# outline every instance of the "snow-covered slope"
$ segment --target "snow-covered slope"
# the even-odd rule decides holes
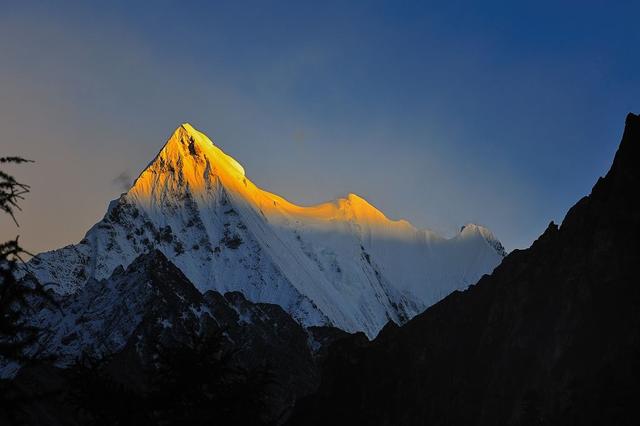
[[[109,277],[118,266],[126,267],[141,254],[157,248],[175,263],[199,290],[240,291],[251,301],[279,304],[304,326],[331,324],[348,331],[363,331],[372,338],[390,320],[402,323],[454,290],[468,286],[499,264],[505,254],[502,246],[489,231],[476,225],[466,225],[455,238],[445,239],[428,230],[417,229],[408,222],[391,220],[365,200],[355,195],[310,207],[297,206],[278,196],[260,189],[248,179],[242,166],[189,124],[183,124],[174,133],[160,152],[138,178],[130,190],[111,203],[104,218],[90,229],[81,243],[35,256],[27,267],[43,282],[58,283],[57,292],[64,294],[74,293],[90,279],[100,280]]]

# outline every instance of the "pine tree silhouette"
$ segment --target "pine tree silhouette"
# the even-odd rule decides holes
[[[154,373],[150,399],[161,424],[174,425],[182,424],[199,425],[263,425],[267,424],[263,417],[268,387],[272,382],[271,372],[267,366],[251,369],[240,367],[235,362],[237,352],[225,348],[223,330],[220,329],[205,333],[195,333],[190,337],[188,342],[175,345],[157,345],[157,368]]]
[[[20,364],[27,361],[23,350],[37,338],[37,330],[27,325],[23,319],[24,312],[27,307],[27,300],[30,295],[41,290],[38,285],[32,286],[25,285],[17,281],[15,277],[15,272],[22,257],[26,253],[21,247],[17,238],[0,244],[0,365],[7,366]],[[29,186],[21,183],[5,172],[0,169],[0,211],[9,214],[17,226],[15,212],[20,210],[19,203],[29,191]],[[21,414],[22,404],[26,397],[14,384],[10,379],[0,379],[0,423],[7,422],[11,424],[17,424]],[[19,164],[29,161],[19,157],[1,157],[0,164],[12,163]]]
[[[173,426],[184,425],[267,425],[264,416],[266,408],[267,388],[272,382],[270,369],[266,367],[249,369],[238,366],[235,361],[237,352],[225,348],[225,338],[221,330],[207,333],[195,333],[187,337],[185,342],[157,343],[155,363],[144,372],[148,382],[145,389],[133,389],[115,378],[110,372],[111,357],[97,358],[84,354],[71,369],[71,378],[69,382],[68,402],[76,408],[78,419],[82,424],[99,426],[106,425],[126,426],[131,425]]]
[[[97,357],[84,353],[70,370],[70,375],[67,392],[65,398],[70,405],[75,408],[78,422],[84,425],[97,426],[140,426],[156,424],[153,419],[146,395],[133,389],[120,381],[115,380],[108,370],[111,357]]]

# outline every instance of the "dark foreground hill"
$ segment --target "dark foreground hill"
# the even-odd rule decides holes
[[[319,380],[316,364],[329,342],[347,333],[327,327],[303,328],[278,305],[249,302],[238,291],[222,294],[212,291],[201,294],[178,268],[158,250],[140,256],[126,268],[119,267],[108,279],[100,281],[90,280],[81,291],[67,297],[34,300],[28,323],[41,331],[31,350],[32,362],[27,362],[13,380],[0,379],[0,425],[201,425],[275,424],[287,416],[295,399],[314,390]]]
[[[494,272],[464,292],[455,292],[402,327],[387,326],[372,343],[358,335],[338,342],[329,351],[319,392],[300,401],[290,423],[296,425],[356,424],[377,425],[528,425],[640,424],[640,410],[637,399],[640,374],[640,117],[629,114],[623,138],[610,171],[596,183],[590,195],[580,200],[567,214],[560,227],[552,223],[529,249],[511,253]]]

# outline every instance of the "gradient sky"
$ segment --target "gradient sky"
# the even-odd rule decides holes
[[[24,155],[37,163],[9,169],[33,188],[19,215],[20,230],[6,217],[0,217],[0,237],[3,241],[20,233],[23,245],[34,253],[79,241],[88,228],[102,217],[107,206],[155,155],[178,124],[188,121],[244,165],[248,176],[258,185],[302,205],[319,202],[352,192],[362,195],[392,218],[403,218],[451,237],[467,221],[488,226],[508,249],[527,247],[544,229],[550,220],[560,221],[567,210],[607,171],[622,133],[626,112],[640,112],[640,4],[636,2],[455,2],[354,1],[220,2],[156,1],[152,2],[0,2],[0,155]]]

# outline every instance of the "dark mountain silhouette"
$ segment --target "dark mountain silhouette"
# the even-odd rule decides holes
[[[53,301],[43,298],[32,303],[32,310],[36,312],[29,320],[43,330],[32,350],[42,355],[51,355],[55,361],[24,366],[12,382],[19,396],[19,418],[23,424],[72,425],[96,424],[145,425],[210,424],[213,418],[217,424],[271,424],[287,416],[295,399],[313,391],[319,383],[317,360],[326,352],[324,347],[347,333],[324,326],[306,330],[278,305],[253,303],[237,292],[222,294],[212,291],[201,294],[178,268],[157,249],[139,257],[125,269],[120,267],[105,281],[90,280],[80,292]],[[3,410],[0,406],[0,424],[3,424]],[[34,276],[26,276],[25,281],[35,280]]]
[[[629,113],[623,138],[610,171],[596,183],[591,193],[570,209],[560,227],[552,223],[529,249],[511,253],[494,272],[463,292],[455,292],[402,327],[388,325],[373,342],[368,342],[362,335],[338,341],[329,350],[319,392],[299,402],[290,425],[356,424],[377,425],[530,425],[640,424],[637,400],[640,367],[640,117]]]

